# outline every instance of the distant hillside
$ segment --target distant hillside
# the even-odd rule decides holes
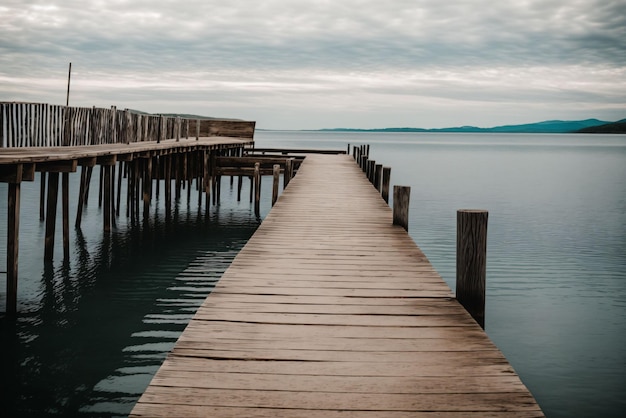
[[[215,120],[237,121],[241,121],[241,119],[225,118],[221,118],[204,116],[188,114],[164,113],[160,115],[168,117],[179,117],[189,119]],[[149,113],[133,109],[129,109],[130,112],[133,113],[145,115],[155,115]]]
[[[619,121],[602,125],[584,128],[577,131],[579,133],[594,133],[617,134],[626,134],[626,119],[624,119]]]
[[[488,128],[482,128],[471,126],[432,129],[414,128],[391,128],[369,129],[352,129],[348,128],[326,129],[322,129],[322,131],[359,132],[438,132],[491,133],[566,133],[577,132],[582,129],[610,124],[610,122],[592,119],[577,121],[566,121],[554,120],[528,124],[516,125],[507,125]]]

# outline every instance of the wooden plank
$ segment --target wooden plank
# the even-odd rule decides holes
[[[244,394],[239,390],[164,387],[160,386],[149,386],[143,397],[147,403],[169,403],[193,405],[242,407],[298,409],[365,411],[423,411],[458,412],[460,417],[464,411],[535,411],[540,410],[528,392],[462,393],[412,394],[384,393],[317,393],[313,392],[249,390]]]
[[[379,418],[383,416],[387,418],[443,418],[452,416],[450,412],[424,411],[385,411],[383,415],[378,411],[364,411],[326,410],[271,408],[221,407],[213,407],[190,405],[181,405],[177,404],[171,406],[159,405],[159,409],[154,407],[157,405],[143,404],[138,404],[130,417],[167,417],[178,416],[203,418],[207,417],[238,418],[244,417],[255,418],[271,418],[279,416],[288,416],[292,418]],[[464,411],[462,416],[468,418],[539,418],[544,416],[540,411]]]

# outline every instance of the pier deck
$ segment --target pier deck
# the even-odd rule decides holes
[[[452,295],[451,291],[403,228],[392,225],[392,212],[349,156],[310,155],[264,221],[227,270],[211,295],[206,299],[132,411],[131,416],[300,417],[409,417],[421,416],[500,417],[543,417],[534,399],[496,346]]]

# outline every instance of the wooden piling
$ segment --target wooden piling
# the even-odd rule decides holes
[[[382,189],[381,191],[382,197],[386,203],[389,203],[389,194],[390,180],[390,176],[391,168],[389,167],[383,167],[382,172]]]
[[[8,183],[8,207],[7,230],[7,267],[6,288],[7,292],[6,301],[6,311],[7,315],[14,316],[17,311],[17,295],[18,273],[19,235],[19,223],[20,203],[21,183],[17,181]]]
[[[374,169],[374,173],[373,177],[374,181],[373,184],[377,191],[381,192],[382,169],[383,168],[382,164],[376,164]]]
[[[104,184],[103,190],[104,196],[103,195],[104,207],[103,213],[104,219],[104,232],[110,232],[111,228],[111,167],[107,165],[108,166],[101,166],[101,170],[104,174],[103,178]]]
[[[62,176],[62,227],[63,249],[63,258],[64,262],[69,262],[70,257],[69,244],[69,172],[63,172],[61,178]]]
[[[211,183],[210,158],[210,151],[204,151],[203,158],[203,182],[205,194],[205,205],[206,215],[208,216],[210,212],[210,201]]]
[[[241,195],[243,183],[243,176],[241,175],[238,176],[237,193],[237,202],[240,202],[241,200]]]
[[[55,231],[59,181],[59,172],[50,172],[48,175],[48,188],[47,199],[46,222],[46,226],[44,250],[44,261],[53,261]]]
[[[274,165],[273,166],[273,178],[272,207],[274,206],[278,198],[279,183],[280,165],[276,164]]]
[[[118,172],[117,185],[116,208],[116,216],[118,217],[120,216],[121,196],[122,183],[123,173],[124,161],[120,161],[119,164]]]
[[[84,205],[86,206],[88,205],[88,201],[90,188],[91,179],[93,174],[93,166],[89,166],[87,171],[85,184],[84,197]]]
[[[44,221],[45,219],[45,200],[46,184],[45,186],[46,180],[46,173],[42,171],[40,177],[41,177],[40,192],[40,221]]]
[[[143,172],[143,215],[146,219],[149,215],[149,209],[151,201],[152,195],[151,184],[152,186],[152,157],[144,158],[143,160],[144,167]]]
[[[486,273],[487,230],[488,212],[484,210],[457,210],[457,228],[456,295],[457,299],[484,330],[485,324],[485,307]]]
[[[256,162],[254,169],[254,189],[255,193],[254,206],[254,211],[256,216],[259,217],[260,215],[260,194],[261,180],[260,167],[260,163]]]
[[[409,211],[410,193],[410,187],[406,186],[399,186],[394,186],[393,203],[393,224],[401,226],[408,232]]]
[[[84,203],[85,185],[86,179],[86,175],[87,167],[82,166],[81,171],[81,176],[80,180],[78,197],[77,212],[75,223],[75,228],[80,228],[82,220],[82,214]]]
[[[366,173],[367,177],[370,182],[370,183],[374,184],[374,175],[375,167],[376,163],[375,160],[368,160],[368,164]]]
[[[170,155],[165,156],[164,167],[164,180],[165,200],[165,204],[166,214],[169,214],[171,210],[172,198],[172,187],[171,183],[172,179],[172,160],[173,156]]]
[[[293,175],[293,166],[294,160],[295,159],[291,158],[286,160],[285,165],[284,174],[283,185],[283,189],[285,189],[288,185]]]

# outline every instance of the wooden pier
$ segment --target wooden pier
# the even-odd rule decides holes
[[[147,217],[152,200],[163,184],[167,214],[174,199],[179,198],[182,190],[185,186],[189,197],[194,180],[199,198],[204,194],[208,213],[211,193],[215,204],[218,182],[217,159],[226,156],[242,156],[245,147],[253,147],[255,122],[235,120],[197,119],[140,114],[126,110],[90,108],[79,108],[33,103],[0,102],[0,182],[8,183],[7,210],[7,267],[0,274],[6,274],[6,315],[17,315],[18,256],[19,242],[20,195],[22,181],[35,181],[37,172],[41,177],[40,220],[46,224],[44,260],[49,262],[53,259],[60,179],[61,190],[63,253],[65,262],[70,258],[69,232],[70,218],[69,175],[81,168],[80,187],[76,209],[75,227],[80,228],[83,208],[87,203],[93,168],[100,165],[99,204],[102,208],[104,233],[108,233],[115,226],[122,202],[122,188],[126,189],[126,216],[138,222],[143,205],[143,218]],[[123,177],[127,183],[122,187]]]
[[[130,415],[134,417],[392,417],[543,417],[542,411],[500,351],[456,299],[425,256],[401,226],[392,225],[392,211],[355,162],[346,155],[309,155],[255,234],[237,256],[216,287],[197,312]]]

